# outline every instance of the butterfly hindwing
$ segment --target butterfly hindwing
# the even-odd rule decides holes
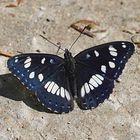
[[[50,110],[54,112],[62,113],[63,112],[68,112],[73,109],[73,101],[72,97],[70,93],[69,84],[69,82],[65,74],[64,61],[63,59],[55,55],[47,54],[22,54],[13,57],[8,60],[8,67],[11,72],[18,77],[19,80],[28,88],[34,92],[42,104]]]
[[[76,68],[77,72],[76,76],[77,82],[77,89],[78,91],[77,96],[78,96],[77,100],[80,106],[84,109],[88,109],[93,107],[97,107],[99,103],[101,103],[107,98],[108,98],[114,86],[114,80],[118,78],[122,71],[129,57],[133,54],[134,50],[134,46],[132,43],[124,41],[123,42],[119,41],[115,42],[113,42],[101,45],[87,49],[79,53],[79,54],[75,56],[76,64]]]
[[[93,69],[91,68],[85,67],[87,66],[80,64],[79,66],[77,63],[77,75],[76,73],[77,81],[77,102],[81,108],[85,109],[89,109],[95,107],[96,107],[106,99],[108,98],[113,89],[114,85],[114,80],[110,80],[108,79],[103,75],[98,72],[93,71]]]
[[[60,69],[59,69],[51,76],[42,83],[42,87],[41,85],[40,88],[37,89],[37,95],[38,99],[40,99],[43,104],[49,108],[52,112],[56,112],[60,113],[65,112],[65,113],[71,111],[73,108],[73,99],[70,92],[69,85],[69,81],[65,74],[65,70],[64,67]]]

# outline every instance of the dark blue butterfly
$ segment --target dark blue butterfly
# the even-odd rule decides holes
[[[89,109],[97,107],[101,103],[108,98],[111,93],[114,86],[114,80],[116,80],[122,72],[123,69],[129,57],[133,54],[134,50],[134,46],[132,43],[124,41],[116,41],[118,42],[113,42],[97,46],[84,50],[74,57],[70,53],[66,48],[64,55],[64,59],[58,56],[50,54],[35,53],[31,54],[24,54],[18,55],[13,57],[8,60],[8,67],[11,72],[18,77],[23,84],[29,89],[33,91],[42,104],[43,105],[53,112],[57,112],[60,113],[64,112],[68,112],[72,110],[74,106],[73,99],[75,98],[80,108],[85,109]]]

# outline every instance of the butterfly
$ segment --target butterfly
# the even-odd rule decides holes
[[[64,112],[67,113],[73,110],[74,106],[74,98],[80,108],[85,110],[95,108],[101,103],[103,103],[105,99],[108,99],[110,94],[111,94],[114,87],[114,82],[119,76],[124,68],[126,63],[133,53],[135,48],[131,42],[123,41],[116,41],[92,47],[81,52],[74,57],[72,55],[70,51],[66,48],[64,55],[64,59],[56,55],[43,53],[30,53],[17,55],[10,58],[7,63],[10,71],[30,90],[34,92],[38,99],[45,107],[53,112],[62,113]]]

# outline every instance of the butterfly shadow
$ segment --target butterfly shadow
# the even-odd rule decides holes
[[[38,111],[42,112],[53,113],[51,112],[43,106],[42,106],[40,102],[39,103],[35,95],[30,91],[25,88],[18,79],[11,74],[6,74],[4,75],[0,75],[0,96],[1,96],[17,101],[22,101],[28,106]]]

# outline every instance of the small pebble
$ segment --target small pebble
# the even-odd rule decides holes
[[[11,131],[11,128],[7,128],[7,131]]]
[[[39,10],[44,11],[45,11],[46,8],[44,7],[39,7]]]
[[[120,78],[119,78],[115,81],[119,83],[123,80]]]

